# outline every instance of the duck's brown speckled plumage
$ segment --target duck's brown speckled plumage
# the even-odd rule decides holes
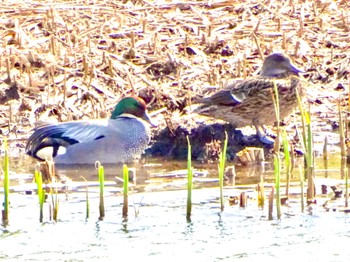
[[[236,127],[242,127],[252,125],[256,127],[258,132],[259,127],[263,125],[272,125],[276,120],[276,115],[272,97],[274,88],[274,82],[276,83],[279,95],[280,105],[280,114],[281,118],[288,116],[298,104],[296,90],[303,96],[304,90],[297,76],[302,71],[298,69],[291,63],[289,58],[281,54],[277,53],[271,55],[265,59],[261,72],[259,76],[244,80],[237,80],[226,88],[221,90],[209,97],[199,100],[199,104],[194,112],[204,115],[224,120],[232,124]]]
[[[195,111],[198,113],[224,120],[231,123],[237,127],[243,127],[249,125],[268,125],[272,124],[276,121],[275,112],[272,95],[274,80],[277,86],[281,103],[280,112],[282,118],[288,116],[297,105],[296,89],[298,88],[301,95],[304,93],[300,86],[298,79],[274,79],[262,77],[256,78],[241,82],[232,89],[219,91],[209,98],[201,99],[202,105]],[[243,95],[240,93],[244,93],[244,98],[240,101],[230,98],[230,96],[238,97]],[[226,99],[228,95],[230,99]]]

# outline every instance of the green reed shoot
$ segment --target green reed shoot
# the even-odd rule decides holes
[[[346,124],[343,118],[343,116],[341,108],[340,102],[338,99],[338,103],[339,123],[339,134],[340,138],[341,158],[341,164],[340,171],[342,180],[346,175],[347,170],[346,165],[346,163],[349,158],[349,156],[347,156],[346,142],[346,133],[345,128]]]
[[[9,217],[9,166],[8,147],[7,140],[5,137],[4,142],[4,159],[3,163],[4,177],[4,205],[3,203],[4,209],[2,213],[2,221],[4,226],[8,225]]]
[[[268,220],[273,220],[273,205],[274,191],[274,187],[272,186],[268,199],[269,206],[268,207]]]
[[[300,181],[301,193],[301,212],[304,212],[304,179],[303,172],[301,166],[299,166]]]
[[[287,135],[285,129],[283,129],[282,136],[282,141],[284,153],[285,160],[286,174],[287,181],[286,184],[286,193],[287,199],[289,196],[290,180],[292,167],[292,163],[291,160],[289,143],[287,137]]]
[[[279,152],[280,146],[280,136],[281,138],[280,131],[281,131],[280,126],[280,112],[279,101],[278,88],[276,83],[274,80],[274,92],[272,95],[273,100],[274,104],[277,123],[277,137],[275,141],[275,145],[274,164],[275,186],[276,192],[276,201],[277,215],[277,219],[281,219],[281,202],[280,189],[281,167],[281,161]]]
[[[89,198],[88,189],[87,180],[84,178],[86,177],[80,176],[85,182],[86,184],[85,183],[86,199],[86,220],[89,219],[90,215],[90,207]]]
[[[345,171],[345,207],[348,207],[348,200],[349,196],[348,187],[348,168],[346,168]]]
[[[326,134],[324,141],[323,152],[323,161],[325,173],[325,178],[328,178],[328,138]]]
[[[338,101],[338,105],[339,123],[339,129],[340,141],[341,157],[344,158],[345,158],[347,154],[346,151],[345,134],[344,121],[341,106],[339,99]]]
[[[281,217],[281,206],[280,187],[280,180],[281,164],[280,159],[278,156],[274,155],[274,172],[275,180],[276,198],[277,217],[279,220]]]
[[[128,215],[128,190],[129,184],[128,186],[129,178],[129,171],[127,165],[124,164],[123,167],[123,202],[123,206],[122,215],[125,219]]]
[[[100,193],[99,214],[100,214],[99,219],[102,220],[105,216],[104,198],[104,168],[97,160],[96,164],[95,164],[98,170],[99,185]]]
[[[45,191],[43,188],[42,174],[37,170],[36,169],[34,175],[35,179],[35,182],[37,186],[37,192],[39,200],[39,205],[40,209],[39,216],[39,220],[42,224],[43,220],[43,207],[45,200]]]
[[[313,142],[311,126],[311,122],[310,113],[308,112],[306,116],[307,130],[307,155],[307,169],[308,189],[308,198],[311,199],[314,197],[314,190],[313,171]]]
[[[186,217],[189,222],[190,220],[192,208],[192,198],[193,180],[193,173],[191,155],[191,146],[190,141],[188,136],[187,135],[188,147],[187,168],[187,175],[188,179],[187,188],[187,208]]]
[[[226,130],[225,132],[225,136],[224,145],[219,157],[219,178],[220,196],[220,201],[221,213],[224,209],[224,200],[223,193],[224,175],[225,168],[226,156],[228,140],[228,136]]]
[[[257,200],[258,198],[258,207],[262,209],[264,209],[265,203],[265,191],[263,177],[261,174],[261,179],[260,183],[258,183],[257,187],[258,195]]]
[[[314,195],[314,183],[313,178],[314,172],[314,168],[313,145],[313,141],[311,123],[311,114],[309,109],[309,111],[305,111],[302,105],[301,99],[299,95],[298,90],[297,93],[298,103],[301,115],[303,133],[302,138],[302,146],[305,153],[305,159],[306,167],[305,169],[306,173],[305,177],[307,178],[308,183],[307,198],[309,199],[313,199]]]
[[[301,115],[302,133],[302,137],[301,142],[302,140],[302,146],[304,150],[304,152],[306,152],[307,144],[307,140],[305,118],[305,111],[302,103],[301,98],[297,89],[296,88],[296,93],[297,97],[299,110]]]

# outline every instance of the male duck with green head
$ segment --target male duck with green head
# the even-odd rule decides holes
[[[55,124],[49,124],[37,127],[27,141],[26,150],[27,154],[39,160],[45,160],[46,156],[41,155],[44,149],[51,148],[51,156],[56,164],[94,164],[97,160],[104,164],[123,162],[127,162],[139,157],[150,142],[150,133],[149,124],[153,125],[147,113],[145,101],[138,97],[125,97],[118,103],[113,111],[110,119],[101,119],[85,121],[78,121],[66,122]]]
[[[252,125],[256,128],[257,135],[263,143],[270,144],[274,142],[267,137],[262,129],[262,125],[272,125],[276,120],[275,108],[272,96],[274,93],[274,84],[276,84],[279,96],[280,106],[280,117],[283,118],[291,114],[298,105],[297,89],[301,97],[306,93],[297,76],[304,71],[295,67],[288,56],[281,53],[273,53],[265,58],[259,76],[254,77],[242,80],[237,80],[226,88],[220,90],[211,96],[199,100],[194,112],[204,115],[224,120],[232,124],[237,128]]]

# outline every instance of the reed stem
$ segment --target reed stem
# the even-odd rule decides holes
[[[345,207],[348,207],[349,191],[348,193],[348,169],[346,166],[345,173]]]
[[[128,216],[128,193],[129,171],[127,165],[124,164],[123,167],[123,207],[122,214],[123,218],[127,218]]]
[[[103,220],[103,219],[105,216],[104,198],[104,167],[98,162],[96,162],[96,164],[98,171],[99,184],[100,192],[100,196],[99,211],[100,217],[99,215],[99,220]]]
[[[52,191],[53,191],[52,187],[51,189],[52,203],[53,215],[53,219],[56,223],[58,219],[59,202],[58,193],[58,191],[57,186],[54,190],[54,194]]]
[[[265,201],[265,195],[264,182],[262,174],[260,177],[260,184],[259,182],[257,188],[258,192],[258,207],[262,209],[264,209]]]
[[[311,125],[310,112],[307,112],[306,116],[307,128],[307,174],[308,188],[307,195],[308,199],[313,199],[315,195],[314,189],[313,172],[313,140],[312,136]]]
[[[191,146],[190,141],[188,136],[187,135],[188,147],[187,168],[187,175],[188,179],[187,188],[187,205],[186,218],[189,223],[191,220],[192,202],[192,198],[193,180],[193,173],[191,157]]]
[[[272,94],[273,102],[274,102],[277,126],[277,136],[275,142],[274,166],[275,183],[276,197],[277,219],[281,219],[281,205],[280,186],[280,182],[281,162],[279,150],[280,148],[280,139],[281,135],[280,122],[280,116],[279,97],[278,88],[276,83],[274,80],[274,93]]]
[[[301,212],[304,212],[304,178],[303,174],[302,169],[303,168],[299,167],[300,180],[301,194]]]
[[[37,191],[39,202],[40,209],[39,216],[39,222],[42,223],[43,221],[43,206],[45,199],[45,192],[42,185],[43,185],[42,176],[40,172],[41,171],[35,170],[34,177],[35,175],[35,180],[37,187]]]
[[[274,166],[275,180],[276,198],[276,199],[277,219],[281,219],[281,205],[280,188],[280,159],[279,157],[275,155],[274,158]]]
[[[225,136],[224,145],[219,157],[220,161],[219,162],[219,178],[220,196],[220,203],[221,213],[224,209],[224,202],[223,191],[224,177],[225,165],[226,159],[226,155],[228,140],[228,136],[226,130],[225,132]]]
[[[305,111],[302,105],[301,99],[299,95],[298,90],[297,93],[298,103],[301,115],[302,124],[303,132],[302,139],[302,143],[303,149],[305,153],[304,160],[306,166],[305,171],[305,178],[307,178],[308,186],[307,195],[307,199],[310,200],[314,198],[315,194],[313,177],[314,175],[314,168],[313,145],[313,141],[311,123],[310,110],[310,108],[308,112]]]
[[[86,220],[88,220],[90,216],[90,207],[89,198],[88,189],[87,180],[84,178],[86,177],[80,176],[85,182],[85,186],[86,198]]]
[[[323,159],[325,174],[325,178],[328,178],[328,138],[326,134],[324,141],[323,154]]]
[[[268,214],[268,220],[273,220],[273,208],[274,192],[274,188],[272,185],[271,191],[269,195],[269,199],[268,203],[269,201]]]
[[[8,147],[7,140],[5,137],[4,142],[4,160],[3,164],[4,176],[4,205],[3,203],[4,209],[2,213],[2,219],[3,225],[5,228],[8,224],[9,220],[9,166]]]

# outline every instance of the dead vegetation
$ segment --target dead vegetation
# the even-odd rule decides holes
[[[0,135],[8,137],[10,141],[26,138],[30,129],[39,121],[66,121],[70,120],[108,117],[111,109],[122,96],[133,94],[141,95],[149,104],[150,111],[167,108],[161,111],[169,120],[175,110],[182,110],[192,99],[213,91],[213,87],[221,87],[231,79],[250,76],[257,73],[263,57],[275,51],[282,51],[290,55],[296,64],[307,71],[303,79],[309,83],[309,101],[315,105],[312,109],[316,117],[330,121],[336,118],[336,99],[348,95],[350,47],[350,3],[346,1],[319,0],[275,1],[239,1],[235,0],[193,1],[142,1],[62,1],[33,1],[27,2],[5,1],[0,8],[0,54]],[[161,127],[170,122],[159,116]]]

